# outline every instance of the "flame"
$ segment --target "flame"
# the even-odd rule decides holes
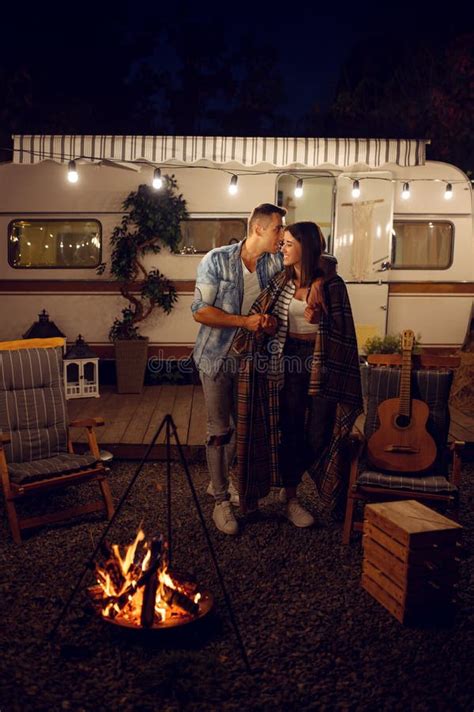
[[[134,559],[137,547],[139,543],[145,539],[145,535],[143,530],[139,529],[134,541],[131,545],[127,547],[124,559],[121,558],[119,546],[115,544],[112,547],[115,555],[121,566],[123,574],[127,574]]]
[[[147,570],[152,554],[145,537],[144,531],[140,528],[134,540],[122,553],[119,545],[115,544],[111,546],[113,557],[102,566],[96,565],[97,580],[102,592],[102,605],[101,612],[104,617],[122,618],[137,625],[140,624],[141,612],[143,597],[143,588],[137,584],[140,578]],[[167,586],[169,599],[169,589],[177,590],[184,594],[196,604],[202,598],[193,585],[174,581],[168,570],[168,565],[166,559],[166,547],[164,547],[160,569],[156,573],[158,581],[155,603],[155,611],[160,621],[165,621],[174,616],[190,616],[176,605],[167,603],[164,593]],[[143,553],[137,549],[143,541]],[[144,556],[140,564],[140,559],[140,555]]]

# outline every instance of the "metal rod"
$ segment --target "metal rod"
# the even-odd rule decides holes
[[[222,590],[232,624],[240,649],[243,661],[248,672],[252,674],[252,671],[247,654],[246,650],[234,612],[232,606],[230,598],[226,588],[225,583],[217,558],[200,505],[182,448],[173,419],[169,414],[165,417],[168,419],[173,432],[183,468],[193,497],[195,506],[203,529],[206,540]]]
[[[168,560],[170,568],[172,567],[172,507],[171,484],[171,460],[170,441],[171,437],[170,426],[171,415],[166,415],[166,450],[167,472],[167,523],[168,545]]]
[[[47,635],[49,639],[53,640],[59,627],[63,620],[78,590],[87,571],[94,567],[96,557],[105,538],[115,521],[136,480],[148,458],[151,451],[166,422],[166,416],[161,423],[154,436],[143,458],[139,464],[126,489],[120,500],[114,513],[108,523],[93,552],[87,560],[79,577],[60,613],[52,629]]]

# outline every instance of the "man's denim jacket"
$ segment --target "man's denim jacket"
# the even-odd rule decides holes
[[[198,267],[194,299],[191,306],[193,314],[204,307],[213,306],[231,314],[240,314],[243,295],[243,275],[241,257],[242,242],[214,249],[205,255]],[[205,373],[212,376],[217,374],[230,348],[237,328],[224,328],[201,325],[193,352],[193,357],[197,367]],[[281,270],[283,266],[281,253],[273,254],[265,253],[258,259],[256,269],[261,290],[265,288],[274,275]]]

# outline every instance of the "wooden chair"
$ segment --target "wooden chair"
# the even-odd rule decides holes
[[[433,466],[423,473],[390,473],[378,470],[367,460],[366,443],[379,426],[377,407],[382,401],[399,396],[400,378],[401,372],[399,368],[389,368],[381,366],[372,366],[368,369],[367,398],[367,410],[363,434],[352,433],[352,451],[348,494],[343,532],[343,543],[348,544],[353,530],[362,530],[362,523],[355,520],[357,501],[370,502],[413,499],[445,509],[451,507],[455,518],[457,513],[461,466],[460,453],[464,443],[458,442],[448,444],[450,418],[448,404],[450,390],[453,378],[453,370],[449,368],[437,368],[430,362],[431,368],[412,371],[412,396],[428,403],[430,413],[427,428],[436,442],[437,456]]]
[[[54,338],[6,342],[0,342],[0,473],[8,518],[14,541],[20,544],[22,530],[64,521],[82,514],[103,510],[109,519],[114,511],[107,477],[108,469],[101,463],[94,427],[103,425],[103,419],[96,418],[68,423],[63,381],[62,354],[63,339]],[[88,481],[97,481],[102,499],[52,513],[26,518],[18,517],[16,502],[26,497]],[[80,455],[74,454],[68,431],[69,427],[84,427],[87,431],[90,453]]]

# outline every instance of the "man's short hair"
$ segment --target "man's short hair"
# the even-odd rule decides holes
[[[255,224],[256,223],[263,218],[271,218],[271,214],[277,214],[284,218],[287,212],[286,209],[270,203],[263,203],[254,208],[249,218],[248,224],[249,232],[251,232]]]

